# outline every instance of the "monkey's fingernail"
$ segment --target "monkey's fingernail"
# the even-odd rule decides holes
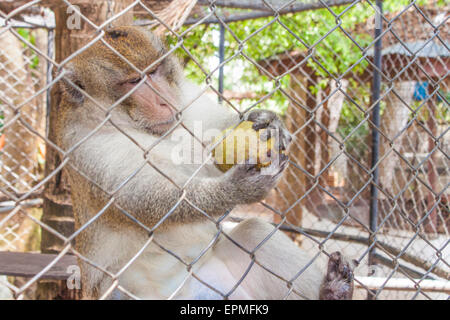
[[[250,168],[256,167],[257,163],[257,161],[255,159],[251,158],[245,160],[245,164],[248,170]]]
[[[258,131],[261,129],[266,128],[268,124],[267,123],[259,122],[255,122],[252,126],[253,130]]]
[[[271,134],[270,130],[267,130],[267,129],[263,131],[260,135],[260,140],[264,142],[270,139],[271,138]]]

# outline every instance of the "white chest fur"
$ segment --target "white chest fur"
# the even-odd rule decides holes
[[[186,295],[186,291],[192,290],[192,283],[193,279],[189,272],[196,272],[211,255],[218,231],[215,225],[209,221],[200,223],[194,223],[180,227],[174,227],[162,233],[156,232],[152,238],[147,237],[146,232],[131,232],[115,233],[110,230],[103,230],[103,239],[101,248],[98,255],[94,253],[90,258],[98,264],[115,273],[125,266],[128,266],[119,276],[120,285],[140,298],[149,299],[165,299],[171,297],[177,297]],[[90,273],[95,277],[103,277],[101,272]],[[95,283],[99,279],[90,279]],[[194,261],[193,268],[188,268]],[[110,266],[115,266],[113,270]]]

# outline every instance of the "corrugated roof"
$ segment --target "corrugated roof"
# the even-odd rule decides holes
[[[450,43],[446,43],[444,44],[431,41],[427,43],[427,41],[414,41],[416,42],[402,43],[397,43],[390,46],[382,50],[382,55],[384,56],[392,54],[397,54],[407,56],[413,56],[433,58],[444,57],[450,57],[450,52],[449,47]],[[374,52],[373,48],[371,48],[368,53],[372,56]]]

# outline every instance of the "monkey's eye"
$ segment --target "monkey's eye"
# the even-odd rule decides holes
[[[161,65],[159,65],[155,67],[152,71],[148,72],[148,75],[151,76],[155,75],[158,71]]]
[[[131,79],[127,82],[130,84],[138,84],[141,80],[141,78],[134,78],[132,79]]]

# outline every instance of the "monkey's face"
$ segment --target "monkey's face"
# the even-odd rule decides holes
[[[105,43],[98,42],[80,54],[66,66],[70,71],[67,77],[91,97],[100,102],[106,102],[105,108],[119,100],[122,100],[113,110],[113,114],[120,115],[120,122],[124,124],[128,123],[139,129],[154,134],[160,135],[166,132],[174,125],[178,109],[179,93],[179,83],[182,76],[181,68],[175,57],[165,55],[167,51],[161,41],[149,32],[137,27],[119,27],[107,32],[104,38]],[[81,92],[73,87],[67,91],[66,100],[70,100],[71,104],[87,112],[92,112],[87,106],[93,104]]]
[[[131,92],[130,96],[124,103],[124,108],[126,112],[139,128],[146,130],[154,134],[163,134],[173,126],[176,120],[177,104],[178,100],[177,95],[177,89],[169,83],[165,69],[165,65],[161,64],[147,74],[147,79],[141,77],[135,73],[130,74],[125,80],[118,83],[118,91],[123,95]]]

